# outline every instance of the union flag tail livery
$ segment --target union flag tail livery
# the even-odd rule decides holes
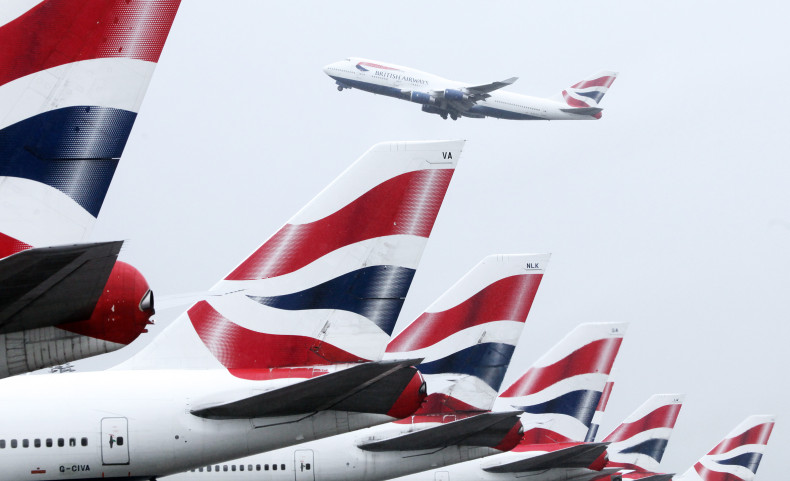
[[[549,254],[531,255],[496,255],[487,257],[436,301],[421,315],[395,337],[387,346],[386,357],[391,359],[424,358],[419,368],[427,380],[431,394],[420,412],[438,413],[443,412],[486,411],[491,409],[509,364],[549,259]]]
[[[351,363],[380,359],[391,334],[459,158],[464,141],[382,142],[369,150],[212,289],[225,294],[199,301],[124,366],[135,368],[187,367],[192,368],[226,368],[239,377],[253,376],[252,370],[282,367],[299,367]]]
[[[684,396],[680,394],[659,394],[653,396],[630,415],[611,433],[602,442],[611,443],[607,449],[609,460],[607,467],[614,467],[641,472],[658,473],[660,463],[680,412]]]
[[[96,220],[177,10],[179,0],[48,0],[3,3],[0,10],[0,206],[0,378],[119,349],[145,331],[153,310],[153,297],[144,276],[132,266],[116,261],[122,242],[81,244]]]
[[[0,245],[0,259],[26,248],[62,244],[83,240],[96,220],[179,5],[178,0],[45,0],[23,12],[16,11],[12,1],[0,8],[0,111]]]
[[[585,438],[590,427],[595,409],[598,404],[627,328],[627,323],[588,323],[577,327],[530,367],[528,371],[497,397],[497,408],[501,410],[510,407],[523,411],[522,421],[527,429],[521,444],[536,444],[581,441]]]
[[[764,453],[775,422],[774,416],[768,415],[754,415],[747,418],[734,429],[706,455],[701,458],[694,466],[681,475],[673,477],[677,481],[752,481],[757,471],[759,464]]]
[[[604,96],[617,77],[617,73],[609,71],[602,71],[582,81],[578,82],[561,92],[561,97],[570,108],[562,110],[569,113],[575,113],[581,115],[590,115],[597,119],[601,118],[601,113],[602,109],[598,106]]]
[[[594,442],[609,400],[614,382],[608,381],[605,386],[593,416],[592,423],[585,439],[585,442]]]

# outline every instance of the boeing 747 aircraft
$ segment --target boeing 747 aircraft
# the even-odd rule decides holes
[[[475,85],[451,80],[417,70],[392,64],[358,58],[348,58],[325,66],[324,72],[336,82],[338,90],[357,89],[393,97],[421,104],[423,111],[456,120],[460,117],[478,118],[491,117],[516,120],[588,120],[601,118],[602,109],[599,104],[617,76],[616,72],[602,71],[563,90],[552,98],[544,99],[499,90],[516,82],[517,77],[480,85]]]

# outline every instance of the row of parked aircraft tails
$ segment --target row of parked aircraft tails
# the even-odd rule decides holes
[[[393,330],[462,153],[463,141],[384,142],[371,148],[211,289],[212,296],[197,301],[150,343],[122,364],[101,372],[9,377],[0,393],[0,480],[109,479],[253,479],[295,481],[418,479],[427,481],[537,479],[544,481],[668,480],[658,467],[679,414],[682,394],[654,395],[601,442],[595,439],[612,387],[609,377],[628,326],[621,323],[581,324],[505,388],[502,384],[550,258],[548,254],[493,255],[485,258],[396,336]],[[87,243],[179,5],[179,0],[10,0],[0,8],[0,266],[0,376],[6,377],[120,348],[144,332],[153,312],[153,295],[140,272],[116,258],[123,242]],[[563,91],[557,100],[536,99],[498,91],[516,79],[476,87],[385,63],[351,59],[325,67],[339,87],[367,90],[421,103],[424,111],[446,116],[552,119],[600,119],[599,103],[616,76],[606,71]],[[751,416],[678,479],[685,481],[752,481],[774,424],[771,416]]]

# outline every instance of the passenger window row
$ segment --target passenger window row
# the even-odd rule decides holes
[[[57,438],[56,442],[53,438],[46,438],[44,441],[44,445],[49,448],[57,445],[57,447],[65,447],[67,442],[65,438]],[[9,448],[15,449],[19,447],[19,443],[17,439],[11,439],[8,443]],[[71,437],[73,438],[68,438],[68,447],[77,447],[77,438]],[[33,441],[33,447],[38,448],[42,448],[42,440],[36,437]],[[21,439],[21,448],[30,448],[30,439]],[[83,436],[80,440],[80,446],[84,447],[88,445],[88,438]],[[7,445],[6,439],[0,439],[0,449],[6,449]]]
[[[223,472],[232,471],[248,471],[269,471],[271,466],[272,471],[277,471],[279,465],[279,470],[283,471],[287,468],[285,464],[271,464],[273,465],[265,464],[257,464],[253,466],[252,464],[244,465],[211,465],[190,470],[190,472],[216,472],[225,471]],[[306,469],[310,470],[310,463],[306,464]]]

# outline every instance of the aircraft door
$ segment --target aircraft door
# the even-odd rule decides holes
[[[437,471],[435,474],[435,480],[433,481],[449,481],[449,472],[447,471]]]
[[[127,418],[118,417],[112,418],[103,418],[101,421],[101,443],[102,463],[105,465],[118,465],[129,464],[128,429],[128,423]]]
[[[295,481],[314,481],[315,477],[314,472],[314,454],[312,450],[296,450],[294,463]]]

